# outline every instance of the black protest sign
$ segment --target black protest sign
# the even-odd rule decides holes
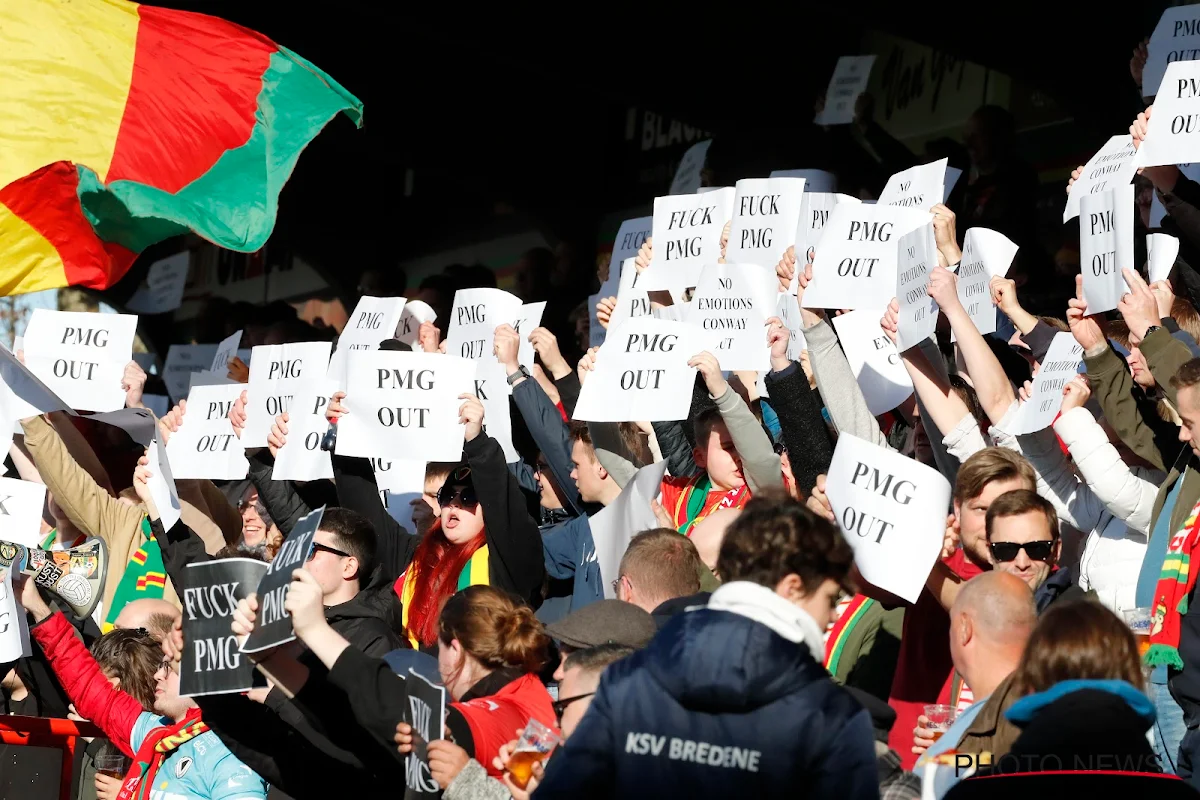
[[[242,656],[231,628],[232,616],[238,602],[255,590],[268,567],[265,562],[244,558],[231,558],[189,564],[186,573],[186,588],[182,592],[184,648],[180,666],[180,693],[184,696],[198,696],[246,691],[254,685],[254,668],[250,661]]]
[[[284,607],[293,572],[305,566],[310,547],[325,510],[323,506],[299,520],[283,543],[274,559],[260,581],[257,588],[258,609],[255,629],[243,644],[240,650],[245,653],[257,652],[295,640],[295,636],[290,615]]]
[[[446,693],[444,687],[432,684],[425,678],[410,668],[406,678],[407,702],[402,711],[402,721],[412,726],[413,749],[405,758],[406,791],[405,799],[440,797],[440,789],[436,780],[432,777],[428,761],[428,743],[445,737],[444,728]]]

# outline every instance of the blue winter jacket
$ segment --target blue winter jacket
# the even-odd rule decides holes
[[[574,579],[570,610],[573,611],[604,598],[603,584],[588,515],[582,514],[557,525],[542,530],[542,539],[545,568],[549,576],[556,579]]]
[[[680,614],[663,628],[646,649],[606,668],[589,710],[560,752],[551,758],[536,798],[581,797],[661,798],[673,797],[834,798],[848,800],[879,797],[874,737],[869,714],[815,662],[806,645],[789,642],[764,625],[727,611],[703,609]]]

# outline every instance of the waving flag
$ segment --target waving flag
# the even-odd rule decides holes
[[[299,56],[256,33],[214,17],[114,0],[0,0],[0,257],[0,296],[70,285],[106,288],[118,280],[146,246],[189,230],[222,247],[249,253],[263,247],[275,224],[278,195],[305,147],[339,111],[361,126],[362,104],[330,77]]]

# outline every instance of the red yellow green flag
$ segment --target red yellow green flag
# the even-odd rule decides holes
[[[106,289],[126,272],[138,253],[151,244],[189,230],[222,247],[246,253],[265,245],[276,220],[278,195],[306,145],[341,111],[361,127],[362,103],[313,64],[255,32],[214,17],[114,0],[0,0],[0,179],[0,296],[70,285]]]

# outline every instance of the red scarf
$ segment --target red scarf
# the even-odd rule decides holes
[[[1180,529],[1170,540],[1159,580],[1156,586],[1151,619],[1150,647],[1145,657],[1145,663],[1150,666],[1167,665],[1180,670],[1185,667],[1178,651],[1182,616],[1188,612],[1188,599],[1195,585],[1198,570],[1190,565],[1190,559],[1200,540],[1200,502],[1191,511]]]
[[[157,728],[146,736],[136,754],[133,765],[123,782],[116,800],[148,800],[157,772],[170,753],[184,743],[208,731],[208,727],[200,718],[201,712],[199,708],[192,708],[183,720],[173,725]]]

